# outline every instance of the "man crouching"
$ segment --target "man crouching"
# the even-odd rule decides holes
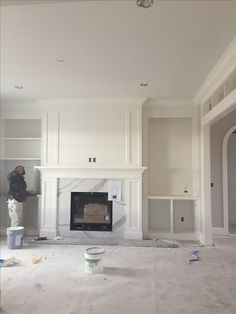
[[[23,166],[17,166],[14,170],[7,175],[7,178],[9,182],[8,200],[7,200],[10,219],[11,219],[11,226],[14,227],[18,226],[22,223],[23,211],[23,203],[26,199],[27,198],[27,194],[26,189],[27,185],[25,181],[24,174],[25,176],[25,170]]]

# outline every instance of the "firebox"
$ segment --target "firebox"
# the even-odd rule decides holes
[[[71,217],[70,230],[98,231],[112,231],[112,201],[108,201],[108,193],[100,192],[71,192]]]

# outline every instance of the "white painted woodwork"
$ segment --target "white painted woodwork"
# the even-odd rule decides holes
[[[217,121],[224,117],[226,115],[232,112],[236,107],[236,89],[233,91],[228,95],[216,106],[210,111],[202,118],[202,123],[203,125],[207,125],[212,124]]]
[[[236,110],[226,116],[215,123],[211,125],[211,181],[215,185],[211,188],[212,208],[212,226],[215,228],[225,228],[225,234],[228,234],[227,224],[228,218],[227,219],[228,212],[226,208],[228,202],[227,197],[228,189],[227,168],[227,142],[230,136],[233,131],[236,124]]]
[[[48,113],[47,114],[46,135],[46,160],[48,164],[58,164],[59,160],[59,155],[58,157],[59,152],[59,148],[58,144],[59,144],[58,138],[59,134],[58,135],[59,126],[58,113],[56,112],[50,112]]]
[[[202,173],[201,180],[201,194],[200,192],[201,200],[201,208],[199,212],[200,213],[199,217],[200,221],[200,231],[199,235],[200,237],[200,241],[205,244],[212,244],[212,224],[211,201],[211,189],[210,185],[211,181],[210,160],[210,126],[203,126],[201,134],[201,169]]]
[[[181,102],[160,104],[150,103],[144,106],[143,113],[143,164],[148,166],[148,170],[144,173],[143,189],[144,193],[143,210],[144,233],[146,238],[163,236],[170,238],[178,237],[178,239],[197,239],[199,230],[199,221],[195,207],[198,208],[197,202],[198,188],[198,161],[197,157],[198,139],[198,112],[194,107],[190,108],[186,106],[186,101],[183,101],[181,106]],[[174,233],[174,200],[191,201],[195,208],[190,209],[192,220],[194,220],[194,227],[190,226],[188,229],[192,229],[192,232],[182,232]],[[155,205],[155,200],[159,201],[167,201],[169,211],[165,212]],[[170,187],[163,189],[169,175]],[[150,159],[155,166],[154,170],[151,166]],[[171,159],[177,167],[171,166]],[[188,193],[183,193],[186,186]],[[165,223],[168,215],[168,224]],[[159,225],[155,227],[157,221]],[[178,167],[179,171],[175,172]]]
[[[232,74],[236,67],[236,35],[232,41],[214,66],[206,78],[202,83],[194,98],[196,104],[201,104],[201,108],[206,103],[219,87],[223,85],[225,80],[230,79],[233,84],[235,80],[230,78],[231,72]],[[229,83],[227,80],[227,88],[231,88]],[[206,110],[202,110],[202,117],[206,112]],[[225,95],[228,95],[227,89]]]
[[[228,197],[229,217],[229,224],[232,225],[236,225],[236,134],[232,134],[229,139],[228,144]]]
[[[125,180],[124,202],[126,205],[126,223],[125,227],[124,238],[131,239],[143,239],[142,222],[142,174],[146,167],[126,167],[120,168],[116,167],[112,168],[106,167],[61,167],[41,166],[36,168],[41,171],[42,177],[42,189],[41,212],[41,218],[40,235],[53,236],[57,233],[58,210],[57,212],[57,195],[58,191],[57,186],[57,180],[60,178],[91,179],[121,179]]]
[[[226,188],[225,182],[222,178],[222,149],[223,137],[228,128],[232,126],[225,124],[225,119],[231,119],[236,107],[236,92],[234,84],[234,78],[236,66],[236,36],[202,84],[194,98],[196,103],[199,104],[201,111],[201,136],[200,161],[201,169],[200,173],[201,179],[201,198],[199,215],[200,241],[206,244],[212,244],[212,232],[216,234],[225,234],[224,226],[227,219],[227,214],[223,213],[223,204],[222,195]],[[214,186],[210,189],[210,182],[214,182]],[[225,126],[226,130],[221,134],[220,133]],[[211,127],[211,135],[210,132],[210,125]]]
[[[233,131],[235,131],[236,130],[236,126],[234,126],[228,130],[224,136],[223,142],[222,153],[222,176],[223,182],[222,180],[223,188],[223,228],[221,227],[222,231],[223,229],[223,234],[227,235],[229,232],[229,204],[228,195],[229,197],[228,188],[228,143]]]
[[[102,112],[102,113],[94,111],[95,112],[81,113],[60,113],[59,134],[59,162],[63,164],[76,163],[87,163],[89,158],[96,158],[96,163],[117,163],[124,164],[126,161],[125,149],[127,144],[129,150],[130,148],[130,130],[127,129],[125,112],[116,113],[108,112]],[[129,137],[126,145],[126,133]],[[129,161],[131,157],[127,157]]]
[[[57,178],[51,178],[43,177],[42,180],[42,188],[40,216],[40,236],[55,237],[57,234]]]
[[[189,239],[197,239],[199,231],[198,228],[198,218],[197,214],[198,206],[197,202],[198,202],[197,198],[193,196],[154,196],[156,197],[148,196],[148,233],[144,234],[148,238],[155,235],[157,237],[161,235],[166,238],[171,239],[175,238],[180,240]],[[184,221],[181,221],[181,217],[184,217]]]
[[[42,143],[46,142],[46,150],[42,147],[42,164],[47,165],[53,165],[57,164],[63,166],[87,164],[92,167],[94,164],[105,165],[141,165],[142,152],[141,149],[141,136],[142,128],[140,100],[135,103],[131,100],[124,103],[121,102],[121,106],[117,107],[108,106],[107,101],[94,103],[90,102],[86,108],[81,102],[75,108],[73,102],[68,104],[72,107],[66,111],[66,107],[59,103],[55,103],[55,108],[59,108],[59,112],[51,112],[47,113],[47,119],[42,125]],[[93,162],[94,157],[96,161]]]
[[[132,239],[142,239],[143,237],[142,226],[142,182],[139,180],[127,180],[126,183],[127,211],[126,215],[127,219],[127,221],[125,231],[125,238]]]

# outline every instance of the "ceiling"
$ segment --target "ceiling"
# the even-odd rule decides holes
[[[119,0],[71,1],[50,0],[46,2],[33,0],[27,6],[28,1],[10,0],[1,2],[1,92],[4,100],[27,100],[96,97],[102,98],[119,97],[148,97],[162,99],[185,99],[192,98],[209,72],[227,47],[236,35],[236,1],[156,1],[151,8],[145,9],[137,7],[134,0],[126,1]],[[141,87],[140,83],[148,83],[147,87]],[[23,86],[23,89],[16,89],[15,86]]]

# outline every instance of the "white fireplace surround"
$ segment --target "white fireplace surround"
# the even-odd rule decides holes
[[[47,236],[49,239],[57,236],[59,232],[58,225],[58,183],[59,179],[118,179],[122,180],[124,187],[123,203],[125,204],[125,217],[126,215],[124,233],[119,237],[127,239],[143,239],[142,224],[142,173],[147,168],[143,167],[92,167],[84,166],[86,167],[79,166],[75,167],[49,166],[37,166],[39,167],[34,167],[41,172],[42,189],[41,206],[39,228],[40,236]],[[76,231],[71,231],[74,237]],[[70,233],[67,233],[68,237]]]

